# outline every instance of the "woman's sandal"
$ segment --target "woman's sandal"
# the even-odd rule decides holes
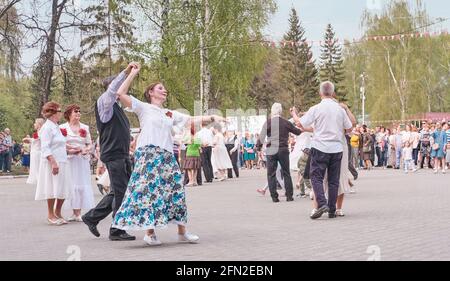
[[[48,224],[51,225],[56,226],[60,226],[64,224],[62,220],[58,218],[57,219],[53,219],[53,220],[48,218],[47,221]]]

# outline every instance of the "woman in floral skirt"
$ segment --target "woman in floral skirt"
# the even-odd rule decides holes
[[[178,238],[180,242],[196,243],[200,238],[196,235],[186,232],[187,214],[185,191],[182,181],[182,174],[173,153],[173,142],[172,131],[174,127],[183,128],[190,128],[192,122],[197,123],[205,123],[217,121],[225,121],[223,117],[214,116],[192,117],[175,111],[171,111],[163,107],[168,95],[162,83],[155,83],[149,86],[145,92],[146,103],[127,95],[126,89],[130,86],[133,78],[139,71],[141,67],[136,64],[130,75],[118,91],[118,96],[123,105],[130,108],[138,117],[140,123],[141,131],[136,147],[135,155],[135,166],[129,182],[127,191],[121,206],[113,219],[113,227],[125,230],[146,230],[144,241],[150,245],[160,245],[161,243],[156,236],[154,228],[165,227],[170,221],[178,225]]]

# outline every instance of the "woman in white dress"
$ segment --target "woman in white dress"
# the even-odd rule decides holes
[[[81,115],[79,106],[74,104],[73,105],[69,105],[64,113],[64,117],[68,122],[61,125],[59,127],[67,132],[66,140],[68,156],[68,165],[72,175],[72,185],[73,195],[67,202],[66,209],[73,209],[73,215],[68,219],[71,221],[82,222],[81,215],[81,209],[91,209],[94,205],[94,197],[91,183],[90,160],[90,152],[92,144],[91,138],[88,126],[80,122]]]
[[[35,120],[34,127],[35,131],[30,139],[26,140],[24,138],[24,141],[26,141],[30,142],[31,146],[30,155],[30,167],[29,176],[27,179],[27,184],[35,184],[37,183],[37,179],[39,172],[39,167],[41,155],[41,150],[40,131],[45,121],[43,118],[38,118]]]
[[[71,172],[67,164],[66,138],[63,131],[59,128],[58,123],[62,116],[60,104],[53,102],[48,102],[43,107],[42,114],[47,119],[40,131],[41,149],[41,157],[35,200],[47,200],[48,210],[48,216],[47,220],[50,225],[60,225],[68,223],[63,218],[61,212],[65,199],[70,198],[72,191],[71,176]]]
[[[218,173],[217,174],[219,181],[223,181],[226,180],[227,174],[227,170],[232,168],[231,158],[226,148],[225,143],[224,137],[222,133],[222,128],[219,124],[215,124],[213,128],[215,135],[213,141],[213,146],[211,160],[212,165],[214,173]]]

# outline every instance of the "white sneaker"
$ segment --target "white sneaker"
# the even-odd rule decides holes
[[[335,216],[340,216],[341,217],[345,216],[344,211],[343,213],[342,209],[337,209],[335,214],[337,215]]]
[[[408,174],[408,171],[407,170],[403,171],[406,173],[404,174]]]
[[[446,172],[444,168],[442,171],[442,174],[445,174]]]
[[[82,220],[81,216],[77,216],[73,215],[68,218],[68,222],[82,222]]]
[[[436,169],[434,169],[434,174],[437,174],[438,172],[438,170]]]
[[[414,169],[413,170],[414,173],[418,171],[417,170],[416,168]]]
[[[178,241],[180,242],[197,243],[198,243],[199,239],[199,237],[197,235],[186,232],[187,233],[183,234],[184,235],[178,234]]]
[[[313,209],[311,212],[310,216],[311,216],[317,212],[318,210],[317,209]]]
[[[149,245],[152,246],[158,246],[162,244],[160,240],[157,238],[155,234],[151,235],[152,236],[145,235],[143,240]]]

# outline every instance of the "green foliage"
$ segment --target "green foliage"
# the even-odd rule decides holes
[[[370,41],[348,46],[345,51],[345,84],[348,89],[352,89],[350,99],[356,105],[358,101],[360,81],[358,77],[364,71],[367,75],[366,95],[367,99],[367,107],[372,120],[390,120],[405,119],[412,114],[426,112],[450,112],[449,98],[450,94],[448,83],[450,76],[450,56],[448,51],[450,44],[450,36],[446,35],[437,37],[411,38],[400,34],[416,32],[431,32],[427,26],[432,26],[425,9],[420,1],[418,1],[418,8],[413,11],[406,1],[393,1],[387,5],[382,15],[373,15],[366,13],[363,19],[363,24],[366,30],[366,36],[394,35],[397,40],[377,41]]]
[[[34,121],[32,118],[29,118],[29,109],[32,108],[31,103],[31,93],[27,91],[29,82],[27,79],[23,79],[18,82],[15,82],[8,78],[0,77],[0,89],[2,89],[0,93],[0,131],[7,127],[11,129],[13,139],[21,141],[24,136],[32,132],[32,125]]]
[[[210,0],[209,4],[213,12],[210,23],[205,45],[208,50],[208,59],[212,80],[209,107],[221,109],[239,107],[246,108],[253,105],[247,94],[255,75],[262,72],[268,51],[258,43],[262,40],[261,30],[267,22],[270,15],[274,12],[275,6],[272,0],[261,1],[257,0],[244,1],[224,0]],[[170,1],[165,28],[160,35],[160,41],[149,41],[145,46],[145,50],[141,45],[140,50],[144,57],[162,58],[149,63],[149,68],[154,70],[155,76],[164,83],[171,93],[168,103],[172,107],[182,106],[193,113],[194,101],[199,100],[200,86],[200,35],[205,28],[202,22],[204,15],[203,6],[205,1],[201,1],[196,5],[185,5],[185,1]],[[156,10],[159,1],[149,1],[156,5],[148,6]]]
[[[133,35],[134,27],[133,25],[134,19],[129,7],[132,1],[130,0],[108,0],[106,6],[104,0],[100,0],[97,5],[91,5],[83,11],[90,17],[90,23],[85,25],[80,28],[83,33],[87,35],[81,42],[81,47],[84,48],[82,55],[87,55],[88,59],[108,60],[113,56],[120,59],[127,58],[127,53],[131,47],[134,39]]]
[[[305,30],[301,25],[296,9],[292,8],[289,20],[290,27],[283,39],[285,43],[280,52],[282,63],[281,69],[283,84],[283,89],[288,98],[284,100],[286,106],[296,105],[302,110],[306,110],[313,105],[318,102],[318,97],[317,93],[319,85],[318,74],[310,47],[305,36]]]
[[[324,38],[324,42],[321,47],[320,66],[320,77],[321,81],[332,81],[335,85],[335,90],[336,94],[340,101],[347,102],[347,92],[342,82],[344,79],[344,73],[342,53],[342,49],[338,41],[335,37],[335,33],[331,25],[332,24],[328,24]]]

